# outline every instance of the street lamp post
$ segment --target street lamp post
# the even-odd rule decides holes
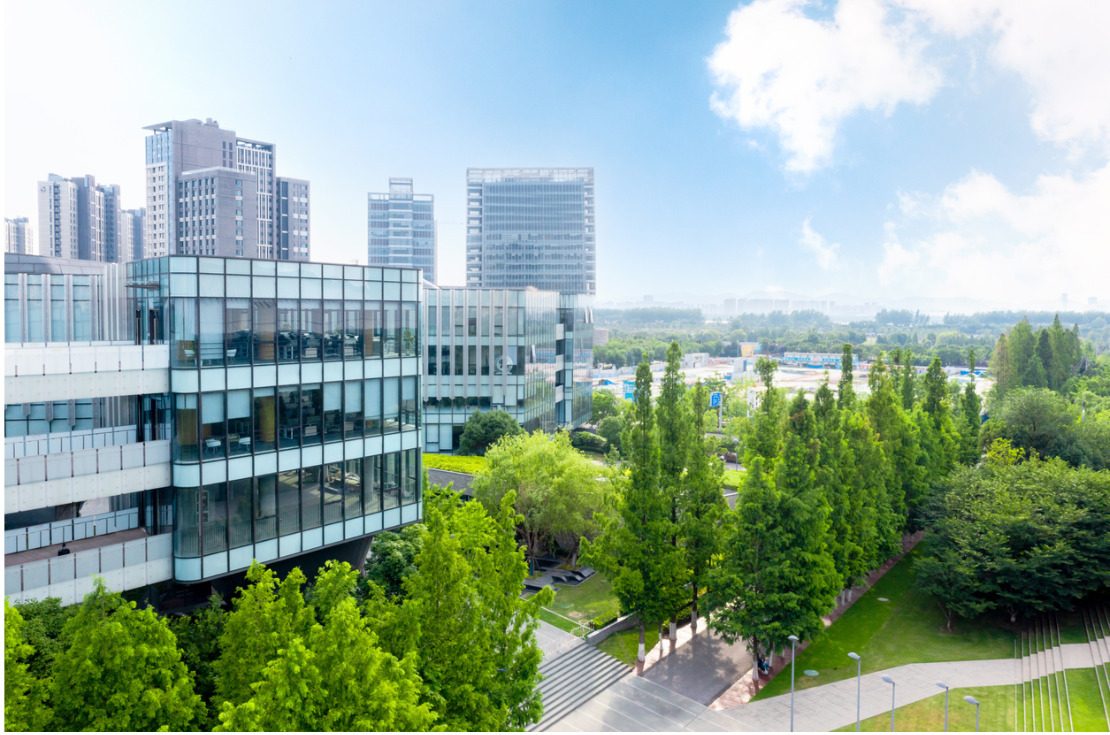
[[[895,702],[896,682],[889,676],[885,675],[881,677],[883,682],[891,685],[892,689],[891,712],[891,731],[895,732]]]
[[[947,732],[949,728],[949,686],[944,682],[937,682],[936,686],[945,690],[944,717],[944,731]]]
[[[980,725],[980,702],[973,696],[968,695],[964,697],[964,701],[975,706],[976,716],[976,722],[975,731],[978,732]]]
[[[861,727],[861,657],[856,652],[849,652],[847,656],[857,662],[857,712],[856,731],[860,731]]]
[[[794,732],[794,711],[795,689],[795,661],[796,645],[799,639],[798,636],[792,634],[787,637],[791,644],[791,686],[790,709],[790,732]]]

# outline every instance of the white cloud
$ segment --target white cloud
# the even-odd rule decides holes
[[[899,5],[920,15],[937,32],[961,39],[985,30],[991,39],[989,58],[999,68],[1015,72],[1030,86],[1032,93],[1031,127],[1043,139],[1069,146],[1110,146],[1110,95],[1105,93],[1110,86],[1110,2],[1085,0],[895,0]]]
[[[891,22],[885,7],[877,0],[841,0],[831,20],[818,20],[806,14],[812,5],[804,0],[757,0],[730,13],[726,30],[727,39],[715,48],[708,62],[718,88],[710,103],[716,114],[736,122],[742,129],[769,128],[777,135],[788,156],[786,166],[789,171],[809,173],[826,164],[831,157],[837,130],[842,121],[860,110],[877,110],[889,116],[901,102],[920,104],[930,100],[940,84],[940,72],[921,57],[922,45],[908,24]]]
[[[892,290],[926,292],[937,295],[974,297],[1014,304],[1043,304],[1067,293],[1080,300],[1093,295],[1102,300],[1110,295],[1110,163],[1084,175],[1042,175],[1028,192],[1015,192],[990,175],[974,170],[923,206],[919,218],[909,217],[898,225],[888,224],[882,260],[876,271],[881,283]],[[908,245],[901,243],[898,232],[913,232]]]
[[[840,245],[836,243],[830,243],[819,233],[812,229],[809,217],[803,222],[799,244],[813,255],[819,267],[823,270],[829,270],[835,267],[839,258]]]

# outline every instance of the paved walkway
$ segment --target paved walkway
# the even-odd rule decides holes
[[[691,636],[688,625],[678,630],[678,647],[671,652],[669,641],[661,641],[646,658],[644,678],[704,705],[710,704],[752,668],[752,660],[745,644],[741,641],[731,645],[705,628],[703,623],[697,636]],[[660,661],[659,654],[664,642],[668,652]]]
[[[771,732],[788,730],[790,694],[783,695],[721,710],[711,709],[682,692],[660,686],[649,679],[651,669],[639,680],[634,672],[563,718],[551,729],[562,731],[644,731],[659,730]],[[895,707],[900,707],[944,692],[935,684],[942,680],[952,688],[1013,685],[1021,679],[1021,666],[1018,658],[909,664],[863,675],[860,681],[860,714],[862,719],[890,712],[891,687],[880,679],[889,675],[896,683]],[[856,719],[856,680],[852,678],[798,691],[795,695],[795,731],[828,731],[853,724]],[[1066,644],[1060,648],[1064,668],[1087,668],[1095,665],[1088,644]],[[951,707],[967,706],[957,699],[952,699]]]

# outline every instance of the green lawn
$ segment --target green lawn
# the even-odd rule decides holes
[[[1011,686],[952,689],[950,693],[949,730],[954,731],[973,731],[975,726],[974,707],[963,701],[965,695],[972,695],[981,702],[980,731],[1033,731],[1032,712],[1027,708],[1023,717],[1021,698],[1015,700],[1015,689]],[[1097,687],[1094,669],[1068,670],[1067,675],[1072,724],[1076,732],[1095,732],[1106,731],[1108,726]],[[938,732],[943,730],[944,695],[940,693],[930,698],[896,708],[895,723],[897,731],[915,731]],[[889,712],[863,721],[861,729],[865,731],[889,731]],[[1038,708],[1037,730],[1047,729],[1041,722]],[[839,729],[843,731],[854,731],[854,723]]]
[[[980,731],[1013,731],[1021,728],[1020,711],[1015,716],[1014,695],[1014,686],[996,686],[949,690],[949,731],[975,731],[975,708],[963,700],[964,695],[971,695],[980,701]],[[942,732],[944,728],[944,693],[939,694],[895,709],[895,730],[902,731]],[[890,716],[888,712],[862,721],[862,731],[890,731]],[[840,731],[854,731],[855,727],[854,723],[838,729]]]
[[[1094,669],[1073,669],[1066,672],[1068,696],[1071,710],[1071,721],[1075,731],[1091,732],[1110,731],[1110,724],[1104,712]]]
[[[724,472],[723,483],[725,487],[739,488],[743,481],[744,475],[745,474],[743,470],[737,470],[725,469]]]
[[[485,456],[472,456],[425,453],[423,457],[424,468],[474,474],[486,468],[487,462]]]
[[[560,615],[580,623],[588,624],[597,617],[614,618],[619,614],[619,602],[612,592],[610,584],[600,574],[595,574],[576,586],[561,586],[556,590],[555,597],[549,608]],[[558,618],[548,615],[545,619],[565,629],[569,624],[565,621],[555,622]]]
[[[613,634],[598,644],[598,649],[630,665],[635,665],[637,653],[639,636],[638,627]],[[658,642],[659,632],[657,626],[649,626],[645,632],[645,650],[649,651]]]
[[[821,673],[818,677],[798,679],[797,688],[804,688],[855,676],[857,666],[846,654],[851,651],[861,654],[863,671],[869,672],[909,663],[998,658],[1011,658],[1014,654],[1014,636],[1011,631],[987,621],[954,621],[952,632],[946,631],[944,616],[935,600],[918,588],[913,572],[915,554],[911,553],[891,570],[798,657],[797,670],[815,669]],[[756,697],[765,698],[789,691],[789,676],[777,676]]]

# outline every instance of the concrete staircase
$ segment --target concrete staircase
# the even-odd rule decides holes
[[[632,667],[602,652],[592,645],[583,643],[541,664],[540,669],[543,678],[538,688],[542,696],[544,711],[543,718],[529,729],[539,731],[548,729],[562,718],[631,672]]]
[[[1095,676],[1105,720],[1110,731],[1110,615],[1103,606],[1094,606],[1083,611],[1083,620],[1094,667]]]

